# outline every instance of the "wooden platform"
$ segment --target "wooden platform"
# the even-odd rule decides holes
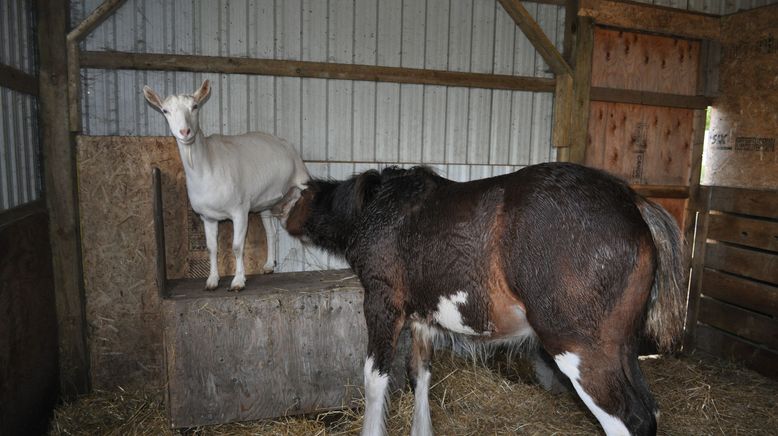
[[[366,350],[366,333],[363,312],[363,291],[357,279],[350,270],[285,273],[249,277],[246,289],[239,293],[227,292],[230,278],[223,278],[219,289],[213,292],[204,291],[204,279],[169,280],[167,284],[167,295],[162,304],[167,382],[166,402],[172,427],[183,427],[258,419],[348,407],[360,394],[363,364]]]

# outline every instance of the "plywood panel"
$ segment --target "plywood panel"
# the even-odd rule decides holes
[[[592,85],[594,86],[688,95],[696,95],[697,67],[699,63],[700,42],[695,41],[609,29],[597,27],[595,32],[592,73]]]
[[[778,4],[726,17],[722,21],[722,40],[719,83],[720,93],[711,113],[710,128],[704,151],[702,183],[711,185],[769,189],[778,187],[778,149],[778,110],[778,83],[775,79],[778,75],[778,25]]]
[[[626,179],[632,183],[670,185],[688,185],[690,172],[691,156],[690,146],[693,132],[693,111],[686,109],[662,108],[647,106],[617,103],[592,102],[590,107],[589,128],[589,143],[587,149],[586,164],[603,169]]]

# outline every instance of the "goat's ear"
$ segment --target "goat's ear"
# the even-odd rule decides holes
[[[356,212],[360,213],[365,206],[372,201],[381,184],[381,176],[376,170],[369,170],[359,175],[355,182],[355,204]]]
[[[193,94],[195,101],[200,104],[209,96],[210,92],[210,81],[205,79],[199,89]]]
[[[161,110],[162,108],[162,100],[158,94],[151,88],[146,85],[143,88],[143,92],[145,97],[148,102],[157,108]]]

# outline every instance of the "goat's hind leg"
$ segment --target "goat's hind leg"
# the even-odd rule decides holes
[[[263,274],[273,273],[276,266],[275,252],[276,250],[277,231],[276,220],[273,215],[272,210],[263,210],[260,215],[266,235],[267,247],[267,256],[265,264],[263,268]]]
[[[206,282],[206,290],[212,291],[218,287],[219,279],[219,275],[217,265],[217,253],[218,245],[217,241],[218,231],[218,221],[201,216],[204,226],[207,247],[209,255],[209,275]]]
[[[230,291],[239,291],[245,288],[246,279],[243,258],[245,241],[248,223],[248,212],[232,216],[233,226],[233,241],[232,246],[236,264],[234,277],[229,288]]]

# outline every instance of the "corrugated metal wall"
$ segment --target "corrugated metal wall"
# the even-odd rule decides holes
[[[723,15],[732,13],[778,2],[778,0],[634,0],[638,2],[689,10],[692,11]]]
[[[147,83],[161,94],[192,92],[206,78],[213,82],[213,94],[202,114],[201,124],[206,133],[234,134],[262,129],[287,139],[298,147],[313,176],[343,178],[361,170],[393,164],[430,164],[452,179],[467,180],[508,172],[529,164],[552,160],[555,152],[550,145],[552,94],[432,86],[258,76],[165,72],[112,71],[83,69],[83,133],[90,135],[169,135],[163,117],[147,106],[139,90]],[[83,49],[287,59],[550,77],[549,69],[500,6],[493,0],[129,0],[86,40]],[[344,263],[303,247],[280,231],[279,271],[342,267]],[[715,13],[727,12],[764,3],[769,0],[653,0],[649,2]],[[523,3],[556,45],[562,45],[564,8],[527,2]],[[72,22],[76,24],[103,0],[76,0],[72,2]]]
[[[39,152],[37,125],[37,101],[34,97],[5,88],[0,87],[0,211],[27,203],[40,197],[41,185],[39,163]],[[36,74],[35,43],[32,8],[32,2],[23,0],[2,0],[0,4],[0,63],[7,65],[31,74]]]
[[[140,90],[147,83],[163,94],[191,92],[206,78],[213,81],[213,94],[201,115],[204,132],[232,134],[261,129],[288,139],[298,147],[313,176],[343,178],[363,170],[393,164],[430,164],[452,179],[467,180],[508,172],[526,165],[551,160],[555,154],[550,144],[552,93],[515,92],[419,85],[255,76],[158,72],[83,70],[83,132],[90,135],[169,135],[164,118],[145,103]],[[85,42],[84,49],[233,56],[333,62],[549,77],[549,69],[495,0],[275,0],[189,1],[129,0]],[[345,263],[299,245],[282,231],[278,249],[280,270],[293,270],[344,267]],[[562,44],[564,12],[562,7],[527,3],[527,7],[557,46]],[[99,4],[99,0],[73,2],[72,19],[77,22]]]

